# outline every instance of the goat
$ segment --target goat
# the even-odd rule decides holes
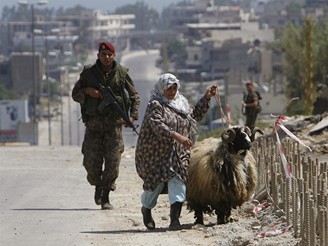
[[[194,211],[195,224],[204,224],[203,219],[203,213],[212,214],[213,210],[217,216],[217,224],[223,224],[229,222],[232,208],[240,206],[246,201],[248,201],[255,190],[257,182],[257,171],[255,158],[249,150],[257,132],[263,133],[259,128],[255,128],[252,133],[248,127],[237,126],[233,126],[224,130],[221,136],[222,142],[218,138],[216,142],[213,138],[203,141],[204,143],[195,145],[192,150],[190,159],[189,174],[187,185],[187,207],[190,211]]]

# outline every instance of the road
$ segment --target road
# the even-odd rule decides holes
[[[110,200],[115,210],[102,210],[93,201],[94,188],[89,185],[86,180],[86,173],[81,163],[82,159],[79,146],[0,146],[0,246],[154,246],[199,246],[258,245],[278,245],[291,246],[296,244],[292,231],[273,237],[257,238],[258,231],[252,227],[260,225],[260,221],[250,214],[254,207],[249,204],[243,208],[233,212],[233,216],[237,221],[223,225],[215,225],[215,216],[210,217],[205,215],[206,226],[193,226],[194,219],[192,214],[183,206],[180,220],[184,227],[181,231],[168,231],[170,209],[167,195],[161,195],[158,200],[158,204],[152,211],[156,226],[155,231],[148,231],[143,224],[141,212],[140,195],[142,191],[142,183],[136,172],[134,164],[134,148],[127,149],[123,154],[120,169],[120,174],[117,180],[117,190],[110,193]],[[265,223],[275,221],[273,217],[257,217]]]
[[[2,146],[0,150],[1,161],[0,166],[0,246],[82,246],[86,245],[99,246],[107,245],[114,246],[147,245],[151,246],[178,245],[211,245],[200,243],[205,242],[202,230],[191,230],[180,232],[171,232],[167,230],[169,222],[169,207],[166,195],[159,199],[159,205],[154,211],[154,217],[158,229],[150,234],[142,223],[142,216],[140,210],[140,196],[142,189],[142,184],[135,170],[134,163],[134,149],[127,150],[123,155],[120,168],[120,175],[117,181],[117,191],[110,193],[110,198],[115,210],[105,211],[95,204],[93,200],[94,188],[87,183],[85,176],[85,171],[81,163],[82,159],[79,146]],[[184,210],[182,221],[190,229],[193,215]]]
[[[139,202],[139,195],[141,188],[141,183],[134,170],[133,159],[129,152],[125,153],[121,165],[121,175],[117,182],[118,188],[111,196],[111,200],[116,210],[110,211],[102,211],[93,201],[93,188],[86,182],[84,169],[81,164],[80,148],[76,146],[60,146],[56,147],[42,146],[30,146],[10,147],[0,147],[1,162],[0,167],[0,220],[0,245],[13,246],[76,245],[80,246],[87,245],[139,245],[147,238],[142,236],[141,232],[145,231],[142,221]],[[151,242],[151,235],[146,233],[148,242]],[[133,234],[141,238],[133,240]]]

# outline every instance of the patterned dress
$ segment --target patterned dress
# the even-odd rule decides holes
[[[178,113],[168,106],[156,100],[153,100],[148,104],[141,128],[139,137],[137,142],[135,160],[137,173],[144,182],[143,187],[144,190],[150,191],[154,190],[159,183],[166,182],[171,178],[177,176],[186,183],[187,178],[190,154],[190,149],[186,149],[172,138],[171,130],[177,132],[192,139],[191,132],[191,121],[183,114]],[[209,101],[203,96],[191,110],[191,117],[198,121],[202,119],[209,108],[208,103]]]

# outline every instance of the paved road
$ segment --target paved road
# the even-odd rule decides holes
[[[138,195],[134,196],[136,200],[131,200],[131,185],[138,194],[141,187],[140,182],[134,169],[132,157],[125,153],[121,165],[122,174],[118,182],[118,190],[111,195],[112,202],[117,209],[113,211],[102,211],[93,201],[93,188],[86,182],[84,169],[81,164],[80,148],[76,146],[60,146],[56,147],[40,146],[5,146],[0,148],[1,163],[0,168],[0,245],[7,246],[37,246],[52,245],[56,246],[71,245],[102,245],[98,242],[108,241],[108,245],[122,245],[118,243],[110,243],[112,236],[111,231],[127,229],[119,222],[126,219],[124,203],[139,205]],[[141,215],[139,211],[130,216],[133,220],[141,221]],[[132,184],[123,185],[126,182],[132,182]],[[119,237],[124,236],[123,232]]]
[[[158,205],[152,212],[158,229],[150,233],[143,225],[140,209],[140,195],[142,191],[142,183],[135,170],[134,163],[134,149],[128,149],[123,155],[120,168],[120,175],[117,181],[117,190],[110,193],[110,199],[115,209],[108,211],[101,210],[93,201],[94,188],[87,183],[85,176],[85,171],[81,164],[82,158],[79,146],[1,146],[0,151],[0,246],[101,246],[132,246],[201,245],[218,245],[209,243],[217,240],[213,238],[206,238],[203,229],[197,230],[186,230],[179,232],[168,231],[169,217],[169,203],[166,195],[160,197]],[[193,214],[183,209],[181,222],[190,229],[193,221]]]
[[[0,241],[0,245],[79,245],[75,243],[81,235],[77,231],[83,231],[84,226],[93,215],[93,207],[89,203],[92,190],[88,189],[87,185],[84,181],[84,175],[83,170],[79,164],[81,160],[80,152],[78,147],[40,147],[35,146],[27,147],[22,147],[0,147],[1,164],[0,165],[0,201],[1,217],[0,230],[1,234]],[[78,229],[77,224],[82,226]]]

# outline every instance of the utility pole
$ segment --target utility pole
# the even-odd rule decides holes
[[[48,60],[49,62],[48,51],[49,47],[48,46],[48,36],[46,33],[45,38],[45,48],[46,56],[45,54],[46,59],[46,63],[45,70],[46,74],[47,90],[48,98],[47,105],[48,123],[48,143],[50,147],[52,145],[51,126],[51,107],[50,103],[51,97],[51,87],[49,77],[49,71]]]
[[[163,59],[163,72],[166,73],[169,71],[169,61],[168,57],[167,44],[165,41],[162,45],[162,49],[163,55],[162,53]]]
[[[313,100],[314,100],[313,95],[313,61],[312,40],[312,23],[311,19],[307,18],[305,19],[306,35],[306,71],[305,92],[305,113],[307,114],[311,114],[312,110]]]
[[[71,120],[72,122],[71,118],[72,120],[71,111],[71,99],[68,95],[68,121],[69,137],[69,145],[72,145],[72,125]],[[68,70],[66,70],[66,84],[68,88],[68,92],[69,91],[71,90],[70,86],[70,82],[69,77]]]
[[[32,21],[31,25],[32,31],[31,29],[32,35],[32,89],[33,91],[32,95],[33,99],[32,105],[33,117],[32,124],[33,122],[33,144],[36,145],[37,145],[37,123],[36,116],[37,118],[36,109],[37,102],[36,91],[36,85],[35,66],[35,36],[34,31],[35,27],[34,14],[34,6],[35,5],[31,4],[31,9]]]
[[[33,137],[32,142],[33,145],[38,145],[38,131],[37,112],[37,93],[39,97],[39,69],[37,69],[38,73],[36,77],[36,73],[35,48],[35,15],[34,4],[32,3],[30,4],[31,8],[31,27],[32,49],[32,119],[32,129],[32,133]],[[21,0],[23,1],[18,1],[19,6],[24,6],[28,7],[29,4],[28,1],[25,1]],[[39,5],[43,5],[47,4],[47,0],[39,0],[37,4]],[[38,78],[37,82],[36,78]]]
[[[63,124],[64,126],[63,113],[63,92],[61,76],[60,74],[59,79],[60,96],[60,121],[61,137],[61,144],[63,147],[64,143],[64,128]],[[58,68],[60,68],[59,59],[58,57]],[[66,71],[67,67],[66,69],[65,67],[65,73]]]

